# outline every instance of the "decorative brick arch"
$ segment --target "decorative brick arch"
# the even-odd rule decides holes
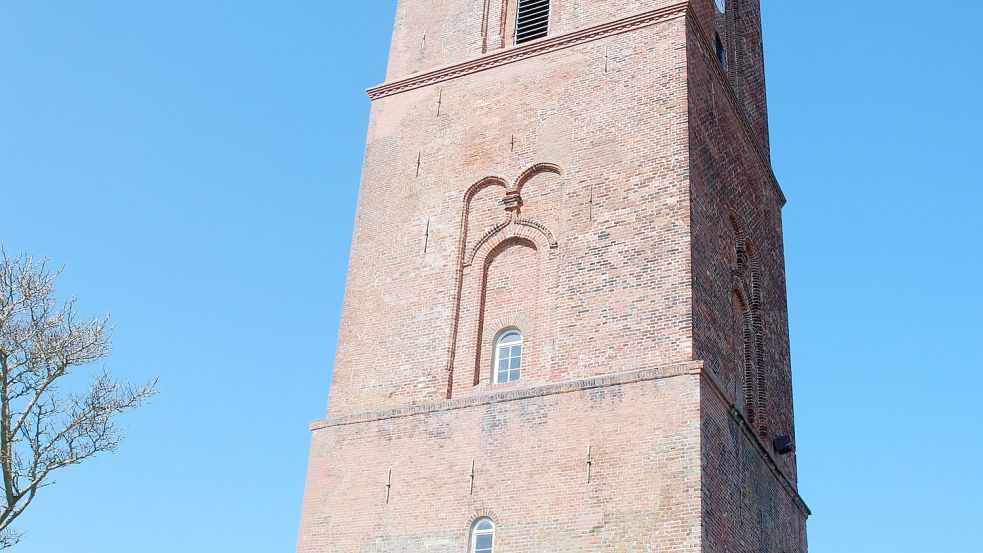
[[[488,249],[493,248],[492,244],[496,244],[495,238],[513,223],[513,218],[510,216],[490,229],[482,236],[471,250],[465,257],[462,266],[466,268],[470,267],[478,256],[482,251],[486,256]]]
[[[500,517],[493,510],[487,509],[478,509],[469,518],[465,526],[469,534],[477,522],[478,521],[485,518],[489,519],[494,523],[497,528],[500,524]]]
[[[522,329],[531,327],[533,323],[533,318],[527,313],[521,312],[517,312],[507,316],[495,319],[485,326],[481,337],[482,343],[492,343],[501,334],[508,329]]]
[[[475,266],[468,270],[465,277],[471,289],[478,292],[478,305],[475,313],[477,326],[474,334],[473,357],[473,385],[478,387],[487,371],[490,376],[492,370],[490,357],[487,364],[483,362],[485,355],[493,350],[495,336],[506,327],[518,327],[522,332],[527,344],[532,340],[539,340],[541,346],[540,320],[536,318],[535,305],[531,306],[533,310],[513,311],[506,315],[486,320],[488,309],[486,295],[491,264],[497,257],[511,247],[527,247],[534,251],[539,258],[537,277],[542,281],[551,270],[548,266],[549,245],[541,234],[528,233],[503,236],[492,245],[486,245]]]
[[[467,552],[471,553],[473,544],[472,541],[478,522],[486,519],[491,521],[494,527],[492,535],[497,539],[498,530],[500,525],[500,520],[497,514],[493,511],[489,509],[478,509],[468,518],[464,527],[466,534]]]
[[[473,184],[466,192],[464,197],[465,213],[466,213],[471,201],[477,193],[486,188],[492,186],[500,186],[507,189],[510,188],[509,184],[502,178],[495,176],[487,176]]]
[[[541,173],[562,175],[561,167],[552,163],[537,163],[522,171],[512,183],[498,176],[487,176],[472,184],[466,191],[463,197],[460,227],[456,290],[450,343],[448,348],[447,387],[446,398],[453,398],[455,391],[455,371],[473,372],[467,366],[473,362],[474,384],[481,379],[481,349],[485,336],[484,305],[475,304],[475,299],[483,293],[488,262],[499,249],[519,241],[526,241],[539,253],[543,270],[550,274],[555,274],[556,256],[551,253],[559,247],[559,242],[551,229],[543,222],[522,215],[523,200],[521,195],[524,185]],[[484,230],[478,239],[474,241],[475,225],[471,220],[474,213],[474,201],[478,194],[492,187],[501,187],[502,219]],[[459,389],[472,378],[465,376],[465,380],[458,383]],[[531,315],[527,327],[536,326]]]
[[[509,216],[507,219],[490,229],[474,246],[464,260],[463,267],[468,268],[487,257],[490,252],[506,241],[517,238],[527,239],[536,244],[537,248],[541,250],[554,249],[558,247],[558,243],[553,234],[546,226],[536,221],[516,216]]]
[[[503,188],[507,198],[511,196],[516,197],[521,204],[518,194],[526,183],[539,174],[548,173],[562,176],[562,170],[558,165],[551,163],[538,163],[523,171],[517,179],[511,184],[501,177],[495,176],[487,176],[472,184],[464,194],[461,222],[460,242],[462,248],[466,247],[468,238],[468,225],[472,201],[477,194],[488,187],[499,186]],[[549,239],[554,242],[552,235],[545,227],[534,221],[519,217],[519,224],[532,225],[549,234]],[[516,210],[509,213],[516,213]]]
[[[763,307],[761,287],[761,271],[753,243],[735,210],[731,209],[729,215],[734,234],[734,279],[733,288],[741,306],[743,369],[742,387],[744,402],[743,409],[750,423],[762,438],[768,437],[768,400],[767,395],[768,385],[764,357],[764,334]]]
[[[499,186],[507,190],[509,185],[505,179],[495,176],[486,176],[473,184],[468,188],[463,197],[459,234],[459,240],[454,308],[450,341],[448,345],[447,354],[448,364],[446,369],[447,377],[447,385],[445,397],[449,399],[453,396],[454,376],[454,369],[460,323],[461,299],[466,250],[468,238],[468,229],[471,203],[475,196],[484,189],[495,186]]]
[[[543,224],[537,221],[517,216],[514,220],[514,223],[519,226],[530,228],[540,232],[545,238],[550,249],[554,249],[558,247],[558,242],[552,232]]]
[[[530,180],[537,175],[545,173],[549,173],[562,176],[562,170],[558,165],[551,163],[538,163],[527,169],[523,172],[509,188],[515,190],[521,191],[522,187]]]

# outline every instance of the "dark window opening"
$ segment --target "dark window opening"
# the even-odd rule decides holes
[[[727,69],[727,54],[723,43],[718,33],[715,39],[715,43],[716,53],[718,60],[722,68]]]
[[[518,4],[516,22],[516,45],[547,36],[550,16],[550,0],[519,0]]]

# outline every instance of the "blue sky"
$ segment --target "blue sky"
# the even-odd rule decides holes
[[[110,369],[138,382],[160,374],[162,393],[154,405],[126,418],[131,437],[120,452],[62,473],[20,522],[28,536],[19,553],[231,551],[258,553],[292,550],[296,538],[308,446],[307,422],[324,414],[369,105],[363,89],[382,81],[393,15],[393,1],[347,3],[310,0],[128,0],[0,0],[0,239],[10,251],[32,251],[67,265],[60,290],[77,294],[89,314],[112,312],[118,326]],[[816,512],[809,525],[812,552],[977,553],[982,413],[980,406],[983,248],[978,229],[983,203],[978,151],[983,117],[977,38],[983,7],[978,1],[834,0],[818,3],[763,0],[775,170],[789,199],[785,220],[802,494]]]

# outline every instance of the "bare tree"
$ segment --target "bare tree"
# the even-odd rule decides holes
[[[85,390],[67,391],[65,378],[75,369],[91,365],[108,356],[111,346],[109,318],[85,319],[77,315],[75,297],[61,304],[55,297],[53,285],[61,271],[49,271],[45,261],[36,261],[30,256],[10,258],[0,245],[0,404],[0,470],[2,474],[2,496],[0,500],[0,550],[18,543],[22,535],[10,526],[30,505],[40,489],[53,483],[50,478],[55,471],[84,461],[99,453],[116,450],[124,437],[116,422],[117,415],[143,404],[156,394],[156,381],[144,386],[134,386],[116,380],[105,370],[96,375]]]

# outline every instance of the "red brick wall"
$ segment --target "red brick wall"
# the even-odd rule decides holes
[[[776,185],[756,128],[720,68],[705,29],[691,24],[689,45],[690,147],[692,202],[694,352],[697,358],[704,360],[709,374],[702,396],[704,476],[703,480],[705,552],[759,551],[773,553],[806,552],[805,521],[808,511],[795,491],[796,455],[778,456],[771,446],[773,437],[794,434],[781,210],[785,200]],[[735,304],[735,290],[747,291],[752,276],[759,295],[760,332],[750,351],[760,353],[754,363],[752,394],[761,394],[764,403],[747,407],[743,404],[745,345],[741,313]],[[735,230],[734,217],[741,234],[746,234],[752,269],[739,267],[737,249],[740,236]],[[710,382],[720,383],[719,391]]]
[[[794,434],[792,411],[791,378],[781,214],[784,199],[774,182],[770,168],[757,153],[752,139],[742,126],[739,112],[734,109],[733,97],[722,83],[715,59],[694,29],[690,43],[690,100],[692,211],[694,311],[694,346],[696,358],[703,359],[735,396],[741,383],[742,337],[738,329],[733,300],[737,279],[736,235],[731,218],[733,213],[750,241],[760,272],[760,287],[763,328],[763,370],[766,382],[768,433],[771,437]],[[785,468],[794,479],[795,464],[793,455],[785,459]]]
[[[485,51],[494,51],[501,43],[501,18],[505,4],[514,9],[514,0],[398,0],[395,27],[390,54],[387,80],[392,81],[423,71],[478,57]],[[606,0],[552,0],[550,34],[556,35],[590,27],[678,3],[678,0],[624,0],[617,2]],[[505,31],[507,39],[511,34],[511,28]],[[698,0],[705,3],[713,0]]]
[[[542,228],[512,225],[487,243],[517,232],[536,242],[543,263],[543,307],[552,324],[537,333],[535,348],[544,364],[535,370],[557,381],[663,365],[691,359],[686,77],[683,20],[679,18],[644,28],[379,99],[373,105],[330,403],[332,415],[347,414],[444,399],[449,395],[473,393],[476,352],[480,262],[464,267],[478,241],[509,216],[501,202],[527,169],[545,163],[554,164],[560,175],[544,169],[522,185],[522,216]],[[471,201],[466,201],[474,184],[482,183]]]
[[[761,23],[760,0],[726,0],[726,10],[722,13],[714,6],[714,0],[692,0],[691,5],[695,20],[711,42],[719,35],[726,51],[728,62],[725,74],[735,93],[738,104],[745,114],[752,129],[752,134],[762,150],[766,158],[770,157],[768,121],[765,85],[763,45]]]
[[[732,52],[732,62],[728,73],[738,98],[738,104],[745,114],[753,130],[753,134],[766,158],[770,160],[770,147],[766,93],[761,12],[759,0],[732,0],[728,2],[734,6],[729,16],[731,20],[731,30],[728,37],[728,45]]]
[[[797,496],[795,456],[778,457],[771,449],[770,436],[794,434],[781,219],[783,198],[769,170],[763,76],[752,68],[761,60],[756,0],[730,0],[727,14],[716,13],[711,0],[695,0],[689,5],[660,1],[556,0],[552,38],[502,51],[489,48],[484,2],[428,0],[399,3],[388,84],[375,88],[328,417],[315,425],[299,552],[461,552],[466,546],[469,523],[482,514],[497,520],[501,552],[621,551],[805,553],[805,506]],[[734,294],[738,236],[731,215],[754,253],[755,327],[753,398],[761,394],[762,418],[741,415],[745,342]],[[499,386],[491,383],[493,338],[505,327],[519,327],[527,338],[522,381]],[[739,61],[725,73],[716,64],[712,38],[719,29]],[[587,483],[587,448],[594,454],[594,479]],[[430,70],[482,55],[486,57],[446,70]]]
[[[501,392],[480,402],[457,400],[435,406],[435,410],[387,413],[382,420],[330,421],[315,432],[298,553],[425,552],[465,553],[470,523],[478,515],[490,516],[498,523],[498,551],[534,553],[568,551],[635,551],[700,552],[700,466],[699,377],[686,365],[668,370],[650,371],[619,384],[597,380],[592,385],[555,385],[522,395],[522,391]],[[385,501],[390,469],[393,477],[389,503]],[[594,459],[588,483],[588,450]],[[474,493],[470,477],[472,460],[475,468]]]
[[[773,457],[761,449],[751,427],[731,412],[731,399],[723,399],[710,378],[704,378],[701,397],[703,471],[701,480],[703,516],[703,553],[803,553],[807,551],[806,528],[807,509],[795,491],[793,485],[779,474],[779,469],[772,463]]]
[[[542,253],[533,242],[521,237],[505,241],[491,253],[484,269],[485,291],[481,296],[482,306],[480,317],[481,329],[477,336],[480,347],[478,352],[476,369],[477,381],[487,386],[492,384],[494,340],[497,335],[507,328],[514,327],[522,330],[524,340],[522,381],[528,383],[545,383],[550,381],[549,374],[544,369],[548,367],[547,350],[541,336],[549,330],[544,321],[545,278],[543,272]]]

